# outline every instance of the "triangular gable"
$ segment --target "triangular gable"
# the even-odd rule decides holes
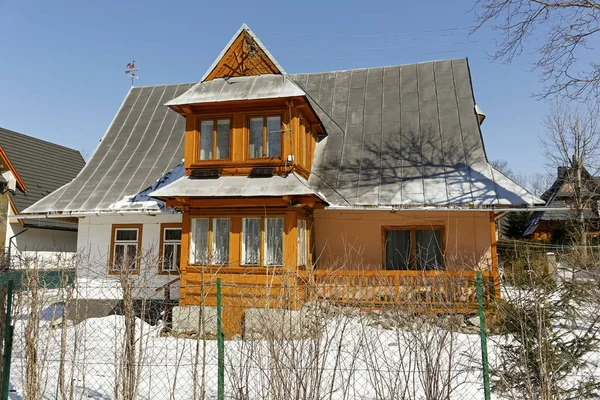
[[[285,74],[284,70],[248,26],[244,23],[235,34],[204,75],[200,82],[208,81],[219,78],[242,76],[249,76],[269,74]]]
[[[18,186],[22,191],[26,191],[26,187],[23,181],[15,168],[8,157],[4,150],[0,146],[0,165],[4,164],[8,170],[10,170],[15,178]]]

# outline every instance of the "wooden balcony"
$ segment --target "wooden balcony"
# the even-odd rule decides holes
[[[452,313],[469,313],[478,311],[478,305],[476,279],[476,272],[471,270],[441,271],[399,271],[377,270],[314,270],[313,274],[315,295],[320,300],[325,300],[341,305],[378,308],[389,306],[400,306],[409,311],[417,312]],[[500,296],[498,272],[482,272],[482,282],[485,302],[491,302]]]

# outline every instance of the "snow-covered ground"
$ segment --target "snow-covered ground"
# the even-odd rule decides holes
[[[323,333],[313,338],[293,341],[245,340],[227,340],[225,346],[225,384],[226,398],[254,399],[279,399],[286,393],[294,393],[291,398],[322,399],[425,399],[427,394],[450,394],[451,399],[483,398],[480,374],[477,360],[479,356],[479,336],[448,332],[439,328],[422,326],[422,331],[383,328],[378,323],[355,315],[330,318]],[[61,327],[52,326],[53,311],[45,311],[37,338],[38,358],[35,369],[38,376],[39,391],[45,399],[60,398],[59,371],[63,368],[67,391],[73,381],[74,398],[116,399],[114,383],[118,381],[119,363],[123,356],[124,317],[118,316],[91,319],[67,328],[63,340],[65,350],[61,366]],[[137,394],[139,399],[194,399],[194,381],[198,399],[204,385],[206,399],[217,398],[217,341],[159,335],[160,327],[152,326],[136,319],[136,351],[139,385]],[[24,317],[16,321],[11,378],[11,399],[21,399],[26,391],[26,356],[24,338],[28,319]],[[63,315],[59,305],[53,309],[56,317]]]

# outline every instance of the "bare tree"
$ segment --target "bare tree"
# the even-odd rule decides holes
[[[545,172],[538,172],[534,173],[529,176],[527,189],[531,191],[530,192],[539,197],[551,187],[556,178],[554,171],[550,172],[549,171]]]
[[[520,172],[516,172],[509,167],[507,161],[499,159],[495,160],[492,160],[489,162],[492,167],[500,172],[521,186],[529,190],[530,178],[527,174]]]
[[[584,248],[587,243],[586,237],[587,223],[584,213],[586,209],[592,209],[596,208],[597,187],[591,178],[598,170],[600,158],[600,137],[597,105],[579,106],[569,106],[558,102],[553,104],[545,122],[547,132],[545,137],[541,139],[547,160],[550,165],[564,167],[563,178],[571,195],[571,200],[569,206],[574,212],[575,216],[572,220],[573,224],[574,243]]]
[[[592,99],[600,92],[600,63],[596,62],[589,42],[592,36],[600,31],[600,2],[593,0],[477,0],[474,9],[477,21],[473,31],[479,30],[485,26],[490,26],[502,34],[496,44],[496,51],[490,55],[492,59],[511,62],[533,43],[539,43],[534,54],[533,67],[541,72],[541,80],[544,84],[543,90],[536,95],[542,98],[552,97],[557,94],[565,95],[572,99]],[[587,51],[591,59],[585,68],[582,59]]]

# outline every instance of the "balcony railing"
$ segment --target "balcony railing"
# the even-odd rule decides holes
[[[471,270],[441,271],[399,271],[377,270],[315,270],[313,274],[314,280],[314,287],[317,298],[338,304],[362,307],[376,307],[396,305],[403,306],[406,310],[422,312],[430,310],[439,313],[464,313],[476,311],[478,306],[476,279],[476,272]],[[499,280],[496,272],[482,272],[482,281],[484,292],[484,301],[490,302],[499,296]]]

